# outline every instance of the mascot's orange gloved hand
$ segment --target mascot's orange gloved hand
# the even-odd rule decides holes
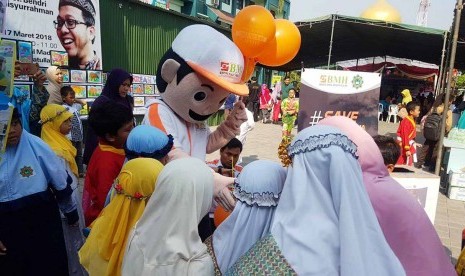
[[[236,136],[240,134],[240,126],[242,123],[247,121],[247,115],[245,109],[246,108],[243,102],[239,101],[240,102],[236,102],[231,112],[227,118],[226,119],[224,123],[230,130],[234,132],[234,136]]]

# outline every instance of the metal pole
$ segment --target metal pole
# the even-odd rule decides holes
[[[449,72],[446,91],[444,102],[444,110],[442,116],[442,121],[439,143],[437,158],[436,163],[435,174],[439,175],[441,167],[442,159],[443,148],[443,144],[445,133],[445,127],[447,111],[449,110],[449,102],[451,86],[455,61],[457,47],[458,35],[460,26],[461,12],[463,8],[462,0],[457,0],[457,3],[455,15],[455,21],[454,19],[455,24],[453,33],[452,48],[450,57]]]
[[[335,27],[336,15],[332,15],[332,26],[330,42],[329,51],[328,62],[327,69],[329,70],[330,68],[332,52],[333,44],[334,31]]]
[[[442,78],[444,71],[445,63],[444,65],[445,60],[445,56],[446,50],[447,40],[448,32],[445,32],[444,35],[444,39],[442,52],[440,70],[438,80],[436,84],[435,93],[436,96],[440,94],[440,89],[442,85]]]
[[[449,35],[446,48],[446,54],[444,66],[444,72],[442,77],[440,89],[439,94],[444,93],[445,93],[445,88],[447,84],[448,73],[447,68],[449,68],[450,64],[450,60],[452,45],[452,33],[451,35],[452,29],[450,33],[449,31]]]

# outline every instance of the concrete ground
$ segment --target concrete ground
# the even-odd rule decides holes
[[[444,194],[443,190],[439,195],[435,222],[434,226],[444,246],[446,251],[451,257],[451,261],[455,264],[457,259],[460,254],[461,240],[462,231],[465,227],[465,202],[448,199]],[[277,152],[278,146],[281,140],[281,125],[265,124],[257,122],[254,129],[250,132],[245,143],[242,155],[244,164],[261,159],[271,160],[279,162]],[[394,136],[397,130],[398,123],[393,123],[379,122],[379,134]],[[219,157],[219,153],[217,152],[207,156],[207,160],[211,160]],[[425,139],[421,136],[421,132],[417,132],[417,142],[422,143]]]

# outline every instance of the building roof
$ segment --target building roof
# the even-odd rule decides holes
[[[207,8],[212,11],[214,15],[212,19],[214,21],[218,20],[218,21],[232,25],[235,18],[225,13],[220,10],[213,7],[207,5]],[[211,14],[210,12],[209,16]]]
[[[447,31],[411,25],[332,14],[318,18],[295,23],[300,31],[302,39],[301,47],[295,59],[284,65],[273,69],[284,71],[298,70],[302,67],[315,67],[327,65],[330,46],[332,25],[334,21],[334,32],[331,56],[331,63],[361,58],[381,56],[390,56],[415,60],[440,65],[445,32]]]

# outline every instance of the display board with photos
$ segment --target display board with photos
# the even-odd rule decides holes
[[[93,70],[74,70],[62,67],[61,70],[63,77],[63,86],[70,86],[74,90],[76,98],[86,101],[87,103],[92,102],[100,95],[103,89],[103,75],[107,75],[101,71]],[[33,90],[33,80],[29,76],[26,75],[20,76],[14,79],[14,87],[30,97]],[[88,115],[90,105],[88,103],[86,108],[81,109],[81,115]],[[45,74],[47,68],[40,67],[40,69]],[[47,81],[44,83],[45,87],[48,83]]]
[[[160,94],[156,86],[156,76],[150,75],[137,74],[133,74],[132,94],[134,98],[134,108],[140,107],[144,107],[147,102],[152,99],[159,98]]]
[[[70,86],[75,92],[77,99],[82,99],[88,103],[87,108],[81,109],[81,115],[87,115],[90,109],[91,104],[102,92],[109,73],[98,70],[92,70],[76,69],[68,67],[68,58],[65,52],[50,50],[50,65],[60,67],[63,77],[63,86]],[[133,74],[133,84],[131,90],[131,94],[134,98],[134,102],[135,110],[142,110],[147,102],[160,96],[156,86],[156,76],[152,75],[137,74]],[[4,39],[9,43],[10,48],[14,48],[16,60],[25,63],[37,63],[33,58],[34,49],[34,42],[28,41],[9,39]],[[26,75],[22,75],[14,79],[14,86],[24,92],[29,92],[29,98],[33,90],[33,79]],[[48,67],[40,67],[44,75]],[[45,85],[49,84],[45,81]]]
[[[85,70],[65,69],[63,76],[63,81],[64,85],[69,85],[75,92],[76,98],[81,99],[87,102],[86,108],[83,108],[80,113],[82,115],[86,115],[89,113],[91,105],[96,98],[102,93],[104,83],[103,80],[103,75],[106,74],[99,70]],[[67,77],[64,76],[67,75]]]

